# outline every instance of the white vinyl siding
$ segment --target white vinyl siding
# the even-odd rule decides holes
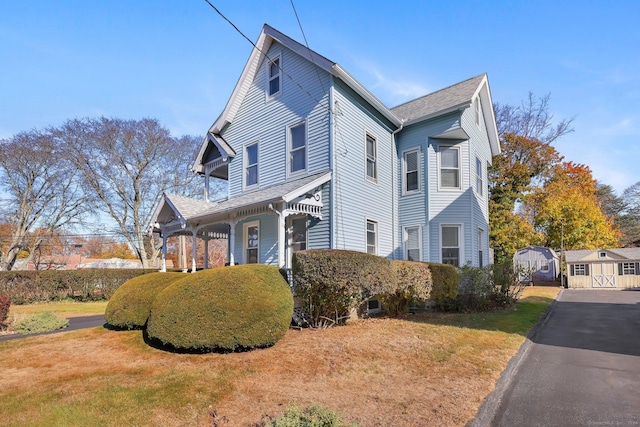
[[[378,255],[378,222],[371,220],[366,220],[366,252],[369,254]]]
[[[441,189],[460,189],[461,187],[460,159],[459,148],[448,146],[441,146],[439,152],[439,159],[440,179],[439,183]]]
[[[476,171],[475,170],[476,176],[476,191],[479,196],[483,196],[484,192],[484,181],[483,176],[484,178],[483,171],[482,162],[480,158],[476,157],[476,167],[475,165]]]
[[[281,73],[281,57],[279,56],[272,59],[267,65],[268,84],[267,93],[267,98],[268,100],[280,95],[281,91],[281,80],[282,82]]]
[[[404,259],[410,261],[421,261],[421,234],[422,234],[420,226],[410,226],[404,228]]]
[[[420,163],[420,152],[417,148],[403,153],[402,173],[403,181],[403,194],[410,194],[419,193],[421,190]]]
[[[244,155],[244,189],[250,189],[258,186],[258,171],[259,173],[258,165],[258,143],[254,142],[245,146]]]
[[[366,176],[369,181],[377,182],[378,175],[377,160],[377,139],[368,133],[366,133],[366,139],[365,143],[366,147]]]
[[[306,121],[303,121],[287,128],[287,171],[288,175],[293,175],[307,170],[307,144]]]

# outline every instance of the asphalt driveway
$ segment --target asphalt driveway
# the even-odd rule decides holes
[[[27,335],[21,334],[0,335],[0,342],[39,335],[43,335],[64,332],[93,327],[105,325],[105,319],[104,315],[94,315],[92,316],[86,316],[69,318],[69,323],[66,328],[41,334],[31,334]]]
[[[540,327],[536,329],[514,358],[498,383],[495,392],[488,397],[475,420],[469,425],[480,426],[640,426],[640,291],[604,290],[563,290]]]

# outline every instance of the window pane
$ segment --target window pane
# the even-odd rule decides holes
[[[273,95],[279,92],[279,78],[277,77],[270,80],[269,85],[269,94],[272,95]]]
[[[375,139],[368,135],[367,134],[366,143],[366,153],[368,157],[376,158],[375,157]]]
[[[274,77],[278,75],[279,73],[279,58],[277,58],[270,63],[269,73],[269,77]]]
[[[458,168],[458,154],[457,149],[449,148],[444,148],[441,152],[441,167],[446,168]]]
[[[292,249],[295,253],[295,251],[304,250],[306,249],[307,231],[307,222],[306,218],[292,219]]]
[[[372,178],[376,178],[376,165],[374,161],[368,159],[367,162],[367,176]]]
[[[457,248],[443,248],[442,251],[442,262],[445,264],[449,264],[457,266],[459,266],[459,249]]]
[[[305,144],[305,124],[301,124],[294,127],[290,128],[291,140],[291,149],[294,150],[297,148],[303,147]]]
[[[454,188],[459,188],[459,174],[458,170],[441,170],[441,187]]]
[[[258,170],[257,165],[255,165],[247,168],[247,173],[245,186],[249,186],[257,184],[258,180]]]
[[[367,253],[372,254],[377,254],[376,241],[376,236],[377,228],[377,224],[371,221],[367,221],[367,226],[366,224],[367,232]]]
[[[442,227],[442,247],[459,247],[458,232],[458,227]]]
[[[300,170],[304,170],[306,167],[306,160],[305,151],[306,150],[302,149],[291,153],[291,172],[295,172]]]
[[[411,191],[415,191],[419,189],[418,184],[418,171],[413,171],[415,172],[411,172],[407,173],[406,178],[406,190],[407,192]]]
[[[247,258],[246,262],[247,264],[258,263],[258,250],[256,249],[248,249],[247,252]]]
[[[257,164],[258,160],[258,147],[256,143],[252,145],[246,147],[247,159],[247,165],[252,165]]]
[[[421,261],[420,258],[420,256],[419,249],[409,249],[407,252],[407,260],[412,261]]]

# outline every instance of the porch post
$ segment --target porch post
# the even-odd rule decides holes
[[[209,267],[209,232],[205,232],[204,235],[204,269],[208,269]]]
[[[195,273],[196,271],[196,263],[197,243],[197,227],[192,227],[192,271],[190,272]]]
[[[286,224],[284,210],[282,207],[281,210],[278,214],[278,266],[281,268],[285,267],[285,254],[286,232]]]
[[[166,272],[166,266],[167,246],[167,235],[166,230],[162,229],[161,228],[162,238],[163,239],[162,246],[162,255],[160,272]]]
[[[237,224],[237,220],[231,220],[230,222],[229,220],[229,225],[230,229],[229,229],[228,252],[229,256],[228,257],[228,261],[230,266],[234,266],[235,264],[234,258],[235,236],[235,228]]]

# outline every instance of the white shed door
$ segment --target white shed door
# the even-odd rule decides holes
[[[592,276],[592,286],[595,288],[612,288],[616,287],[615,278],[615,268],[613,263],[596,263],[592,265],[593,269]]]

